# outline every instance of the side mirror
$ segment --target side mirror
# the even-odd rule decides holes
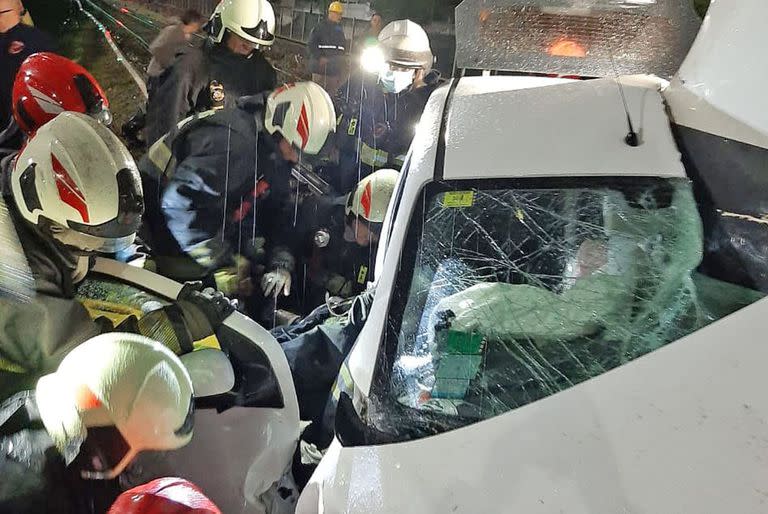
[[[222,351],[215,349],[202,349],[180,356],[180,358],[190,375],[193,384],[194,394],[196,398],[219,395],[230,391],[235,385],[234,369],[229,359]]]

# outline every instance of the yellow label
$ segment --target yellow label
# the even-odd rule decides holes
[[[131,315],[141,318],[143,314],[141,310],[136,308],[111,302],[86,298],[79,298],[80,302],[84,305],[92,319],[104,316],[115,326],[118,325]]]
[[[519,208],[517,208],[515,214],[517,219],[522,222],[524,219],[524,215],[523,211]]]
[[[357,281],[360,284],[365,284],[365,282],[367,275],[368,271],[368,267],[364,265],[361,265],[360,269],[358,274]]]
[[[216,349],[221,350],[220,343],[215,335],[211,335],[204,338],[193,342],[193,346],[194,350],[207,349]]]
[[[356,132],[357,122],[357,118],[352,118],[349,123],[347,133],[348,131],[348,135],[353,136]]]
[[[455,191],[453,192],[446,192],[443,197],[442,204],[443,208],[454,208],[471,207],[474,202],[474,191]]]

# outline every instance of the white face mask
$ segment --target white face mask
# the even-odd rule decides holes
[[[413,82],[415,74],[414,70],[395,71],[390,69],[385,69],[379,73],[379,80],[384,90],[389,93],[398,93],[403,91],[409,87]]]

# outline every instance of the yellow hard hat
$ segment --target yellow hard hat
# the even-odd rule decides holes
[[[344,10],[343,4],[338,1],[334,1],[329,4],[328,12],[338,13],[339,14],[343,14]]]

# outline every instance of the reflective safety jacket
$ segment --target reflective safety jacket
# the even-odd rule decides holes
[[[273,90],[276,86],[276,71],[261,52],[255,52],[249,57],[235,54],[221,44],[215,45],[207,41],[203,48],[189,48],[177,56],[175,61],[159,78],[147,105],[147,141],[150,145],[172,130],[179,121],[195,113],[211,109],[217,101],[220,91],[211,87],[214,81],[223,86],[224,107],[234,107],[238,98]]]
[[[92,322],[85,308],[74,299],[75,285],[72,278],[76,263],[76,258],[59,245],[39,232],[23,220],[16,210],[12,198],[5,198],[8,216],[3,218],[2,223],[12,223],[20,243],[20,249],[29,266],[28,270],[18,270],[20,274],[31,273],[34,282],[28,299],[0,293],[0,401],[14,393],[33,386],[39,377],[54,370],[66,354],[74,347],[99,333],[99,327]],[[9,242],[4,240],[5,258],[8,263]]]
[[[341,94],[336,99],[339,115],[337,131],[338,145],[340,153],[338,174],[344,186],[339,189],[347,192],[361,179],[378,169],[385,168],[401,169],[427,101],[434,90],[445,82],[435,70],[426,76],[424,86],[409,89],[398,94],[385,94],[381,89],[374,75],[364,74],[352,77],[347,85],[341,88]]]
[[[314,28],[311,33],[307,44],[307,48],[311,59],[318,59],[322,57],[334,57],[342,55],[346,52],[347,43],[343,29],[340,23],[335,23],[326,19]]]

